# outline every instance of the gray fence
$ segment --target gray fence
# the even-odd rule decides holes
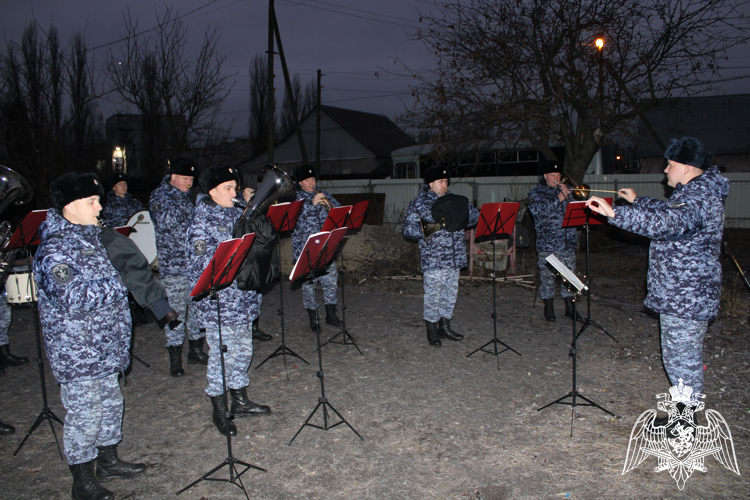
[[[384,224],[397,226],[401,224],[410,200],[414,198],[422,185],[420,181],[399,179],[386,179],[384,180],[353,180],[321,181],[320,186],[333,194],[366,193],[382,193],[386,194],[385,201]],[[528,192],[539,180],[535,175],[522,177],[487,177],[465,178],[453,180],[449,190],[454,193],[466,196],[480,207],[483,203],[525,200]],[[638,195],[666,200],[663,174],[629,174],[625,175],[588,175],[583,181],[593,189],[598,189],[615,191],[620,188],[627,187],[633,188]],[[750,173],[728,173],[723,175],[730,180],[730,193],[726,201],[726,227],[750,228]],[[594,193],[603,197],[615,196],[611,193]]]

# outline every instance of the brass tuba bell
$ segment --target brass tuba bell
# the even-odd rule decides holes
[[[33,198],[33,191],[29,183],[22,176],[11,169],[4,166],[0,165],[0,213],[4,212],[7,207],[12,204],[21,205],[28,203]],[[2,250],[7,246],[13,233],[10,222],[4,221],[0,225],[0,286],[4,285],[11,268],[18,249],[7,251]]]
[[[446,224],[444,219],[434,222],[428,222],[423,219],[420,219],[420,225],[425,241],[428,242],[430,236],[441,229],[445,229]]]

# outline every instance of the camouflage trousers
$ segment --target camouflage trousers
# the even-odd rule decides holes
[[[11,306],[4,300],[0,297],[0,346],[9,344],[8,333],[12,318],[12,313]]]
[[[178,346],[184,344],[186,331],[189,340],[195,340],[204,337],[204,333],[201,333],[196,314],[190,314],[189,309],[190,298],[189,295],[192,289],[190,285],[189,280],[186,276],[177,276],[167,275],[160,278],[164,285],[170,305],[180,316],[183,323],[173,330],[166,325],[164,329],[167,340],[167,346]]]
[[[665,314],[660,314],[662,359],[663,364],[672,385],[678,385],[681,378],[684,384],[692,387],[695,392],[704,393],[703,346],[704,338],[707,330],[708,322],[691,320]]]
[[[555,252],[538,252],[538,266],[540,273],[541,284],[540,285],[540,296],[543,300],[555,298],[557,274],[547,265],[546,257],[553,253],[564,264],[574,273],[576,261],[575,252],[567,252],[557,251]],[[568,297],[573,295],[564,284],[560,284],[560,295],[563,297]]]
[[[424,305],[423,319],[433,323],[438,322],[442,317],[451,320],[458,293],[459,278],[460,270],[456,268],[451,269],[443,269],[423,271]]]
[[[123,413],[123,398],[118,381],[118,374],[115,373],[99,379],[60,384],[62,402],[66,411],[64,427],[64,450],[69,465],[81,464],[94,460],[98,454],[97,446],[107,446],[119,443],[122,439],[121,428]]]
[[[308,310],[313,310],[317,309],[316,291],[316,283],[320,283],[323,292],[325,304],[337,304],[337,288],[338,274],[335,262],[332,262],[325,271],[325,273],[318,276],[310,282],[305,281],[302,285],[303,301],[304,308]]]
[[[221,330],[222,340],[227,349],[224,355],[227,387],[233,389],[239,389],[249,386],[249,380],[247,372],[252,360],[253,350],[253,344],[251,326],[247,324],[240,325],[222,326]],[[206,332],[206,337],[210,350],[207,371],[208,385],[205,392],[211,397],[215,397],[224,394],[222,379],[221,362],[219,347],[219,330],[208,328]]]

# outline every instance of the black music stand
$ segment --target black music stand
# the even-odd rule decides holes
[[[575,296],[580,295],[581,291],[588,288],[552,253],[546,260],[557,272],[577,290],[573,300],[572,336],[573,338],[569,354],[572,358],[572,390],[564,396],[541,407],[536,411],[540,411],[554,404],[571,405],[571,427],[570,438],[573,434],[573,425],[576,406],[590,406],[595,407],[614,417],[614,414],[591,400],[580,394],[577,388],[577,338],[576,303]],[[585,403],[577,402],[582,399]],[[569,397],[571,401],[566,401]]]
[[[497,360],[498,372],[500,368],[499,354],[509,350],[521,356],[521,354],[503,342],[498,339],[497,328],[496,293],[496,277],[497,271],[494,267],[496,247],[496,239],[501,235],[512,235],[518,211],[520,207],[520,202],[508,202],[504,203],[483,203],[479,216],[476,233],[476,239],[483,237],[488,237],[492,240],[493,258],[493,278],[492,282],[493,296],[493,312],[491,316],[493,320],[493,338],[488,342],[470,353],[465,357],[469,357],[479,351],[485,352],[495,356]],[[486,348],[492,344],[492,351]],[[502,350],[497,346],[503,346]]]
[[[606,223],[605,217],[585,207],[585,202],[570,202],[567,206],[562,225],[563,228],[567,228],[584,226],[586,239],[586,267],[587,289],[587,316],[581,328],[578,332],[577,337],[581,335],[589,326],[594,326],[607,335],[614,341],[619,341],[602,326],[591,317],[591,283],[590,260],[589,229],[590,225],[602,225]],[[605,198],[606,202],[612,205],[613,198]]]
[[[38,302],[36,298],[35,282],[32,276],[31,259],[27,259],[31,299],[34,321],[35,338],[37,351],[37,363],[39,369],[43,406],[41,411],[13,455],[16,456],[29,437],[40,424],[46,419],[49,423],[62,461],[63,455],[53,425],[53,420],[64,426],[62,421],[52,412],[48,405],[43,359],[42,355],[41,330],[38,307]],[[32,256],[31,247],[40,244],[39,231],[40,224],[46,220],[47,210],[31,211],[18,226],[12,236],[5,250],[24,248],[28,257]]]
[[[283,361],[288,381],[289,379],[288,369],[286,359],[286,354],[297,358],[309,365],[307,361],[290,349],[285,343],[285,333],[283,291],[284,286],[282,276],[281,267],[280,232],[291,231],[295,228],[304,202],[303,200],[298,200],[290,203],[281,203],[269,206],[267,217],[274,226],[276,232],[279,272],[279,276],[280,307],[278,310],[281,326],[281,345],[257,366],[256,370],[258,369],[269,360],[278,356],[283,356]]]
[[[345,227],[350,230],[360,229],[364,221],[364,216],[369,204],[369,200],[364,200],[357,203],[352,206],[344,206],[332,209],[322,227],[322,231],[329,231],[340,228]],[[344,345],[353,345],[358,351],[360,355],[364,357],[355,340],[349,333],[346,326],[345,281],[344,253],[343,249],[339,252],[341,260],[341,271],[342,322],[343,324],[341,331],[322,344],[323,347],[329,343],[334,343]],[[334,340],[341,336],[341,341]],[[340,210],[339,215],[336,214]]]
[[[317,271],[321,270],[331,262],[337,249],[347,230],[346,227],[329,232],[323,232],[310,235],[290,275],[290,282],[299,279],[307,279]],[[325,394],[320,333],[320,324],[316,308],[316,333],[318,349],[319,369],[316,374],[320,381],[321,395],[316,406],[290,441],[289,446],[306,426],[312,427],[327,431],[341,424],[345,424],[363,441],[362,437],[348,422],[328,401]],[[323,425],[312,424],[310,421],[321,406],[323,411]],[[328,408],[341,420],[333,425],[329,425]]]
[[[228,348],[222,342],[219,290],[231,285],[238,270],[249,250],[256,234],[252,233],[244,235],[242,239],[237,238],[224,241],[220,244],[211,260],[201,275],[190,295],[194,300],[202,300],[207,296],[216,301],[222,378],[224,406],[226,410],[227,427],[231,416],[228,405],[224,354]],[[233,484],[242,490],[248,500],[249,496],[240,477],[251,468],[265,472],[265,469],[240,460],[233,456],[232,451],[231,434],[227,428],[226,436],[227,440],[227,459],[175,494],[179,495],[202,481],[219,481]],[[215,478],[209,477],[226,466],[229,468],[229,478]],[[245,467],[241,472],[236,469],[238,465]]]

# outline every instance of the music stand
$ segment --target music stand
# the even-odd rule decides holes
[[[256,370],[260,368],[266,361],[278,356],[283,356],[283,361],[288,381],[289,379],[288,369],[286,359],[286,355],[294,356],[309,365],[307,361],[289,348],[285,343],[285,329],[283,295],[283,284],[281,268],[280,233],[287,231],[292,231],[295,227],[304,202],[303,200],[298,200],[293,202],[275,204],[270,206],[266,216],[274,226],[276,232],[279,272],[280,307],[277,312],[280,317],[281,331],[281,345],[257,366]]]
[[[475,352],[482,351],[494,355],[497,360],[498,372],[500,369],[499,354],[509,350],[521,356],[517,351],[498,339],[497,328],[496,295],[496,271],[495,266],[496,239],[501,235],[512,235],[520,204],[519,202],[507,202],[505,203],[486,203],[482,205],[475,235],[476,239],[489,236],[492,242],[493,266],[493,278],[492,282],[493,296],[493,311],[491,315],[493,319],[493,338],[488,342],[470,353],[465,357],[471,357]],[[492,344],[492,350],[485,349]],[[503,346],[501,350],[498,345]]]
[[[43,403],[43,407],[39,414],[13,455],[16,456],[26,441],[38,426],[46,419],[49,423],[62,461],[63,457],[53,424],[53,420],[64,426],[63,422],[49,409],[42,353],[41,330],[38,307],[35,290],[36,284],[32,276],[31,259],[27,259],[27,267],[29,275],[29,282],[34,324],[35,339],[37,351],[37,362],[39,370]],[[31,247],[40,244],[39,225],[45,221],[47,216],[47,210],[37,210],[29,213],[17,227],[4,250],[25,248],[27,256],[31,256]]]
[[[364,216],[369,204],[369,200],[363,200],[351,206],[343,206],[332,209],[322,227],[322,231],[328,231],[344,227],[350,230],[356,229],[360,229],[364,221]],[[353,345],[358,351],[360,355],[364,357],[355,340],[349,333],[346,327],[346,322],[345,281],[344,254],[343,247],[340,253],[341,263],[341,285],[342,307],[342,330],[321,345],[321,347],[331,343],[335,343],[343,345]],[[340,341],[334,340],[341,335],[342,337]]]
[[[316,272],[328,265],[333,258],[336,251],[347,230],[345,227],[329,232],[323,232],[310,235],[290,275],[290,282],[299,279],[308,279]],[[364,439],[333,406],[328,402],[325,393],[319,318],[316,310],[316,335],[318,348],[319,370],[316,374],[320,381],[321,395],[316,406],[290,441],[289,446],[299,434],[306,425],[326,431],[344,423],[362,440]],[[310,421],[321,406],[323,410],[323,426],[310,423]],[[329,425],[328,418],[328,408],[341,420],[333,425]]]
[[[577,336],[576,307],[576,301],[574,296],[573,305],[572,332],[573,339],[569,354],[572,358],[572,390],[567,394],[556,400],[551,402],[536,411],[540,411],[554,404],[571,405],[571,427],[570,438],[573,434],[573,425],[576,406],[592,406],[597,408],[614,417],[614,414],[591,400],[580,394],[577,389]],[[580,295],[583,289],[588,289],[588,286],[583,284],[554,254],[550,254],[546,259],[549,264],[567,281],[577,290],[576,295]],[[579,399],[585,401],[585,403],[578,402]],[[565,400],[571,397],[571,401]]]
[[[610,337],[613,341],[617,342],[619,341],[602,326],[591,317],[591,283],[590,260],[589,229],[589,225],[601,225],[606,223],[607,218],[585,207],[585,202],[570,202],[567,206],[562,225],[562,228],[568,228],[584,226],[586,239],[586,266],[587,288],[587,316],[582,326],[577,335],[580,336],[588,327],[593,325]],[[613,198],[605,198],[604,200],[612,206]]]
[[[254,232],[239,238],[227,240],[221,243],[201,275],[190,295],[193,300],[203,300],[207,296],[216,301],[219,339],[219,352],[220,356],[225,414],[227,425],[231,417],[231,413],[228,406],[224,352],[228,349],[222,340],[219,290],[231,285],[238,270],[248,252],[255,237]],[[240,460],[233,456],[232,451],[231,434],[227,428],[226,436],[227,440],[227,458],[217,466],[186,487],[175,494],[179,495],[202,481],[221,481],[233,484],[242,490],[248,500],[249,496],[240,477],[251,468],[265,472],[265,469]],[[229,478],[213,478],[209,476],[226,466],[229,468]],[[238,473],[237,465],[241,465],[245,468]]]

